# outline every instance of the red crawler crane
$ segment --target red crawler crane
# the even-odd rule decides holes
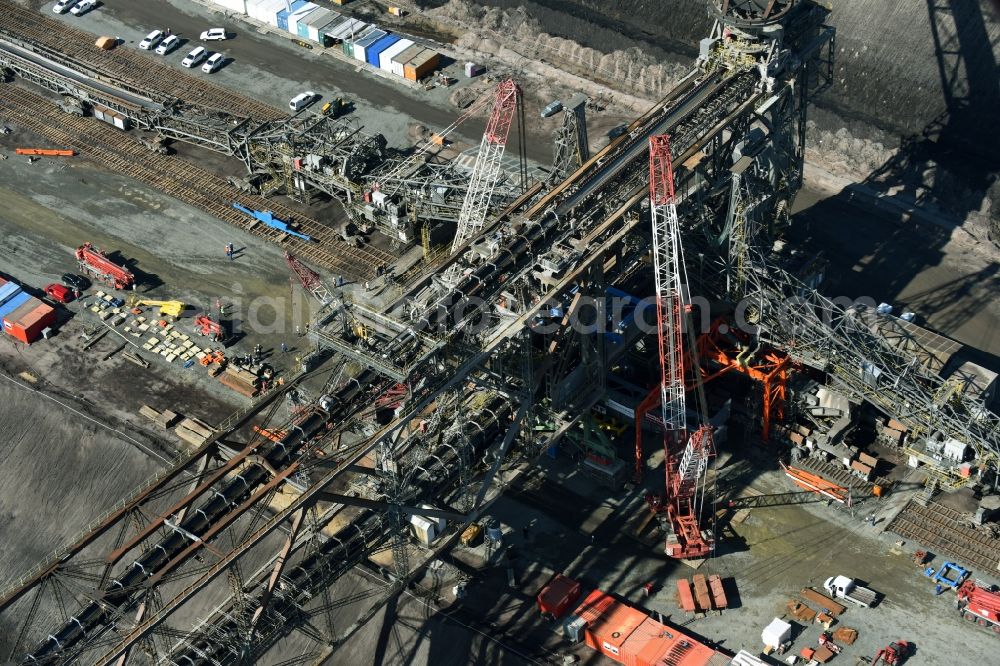
[[[666,496],[650,500],[650,507],[656,511],[666,511],[672,530],[664,550],[669,556],[683,559],[702,557],[712,551],[712,535],[700,529],[700,516],[704,498],[707,463],[714,450],[711,426],[703,425],[688,437],[685,388],[685,349],[683,340],[685,309],[683,290],[686,278],[679,223],[677,215],[669,140],[667,136],[650,137],[650,193],[654,265],[657,302],[658,336],[661,376],[659,398],[665,433]],[[641,473],[642,455],[639,423],[637,427],[637,475]],[[650,409],[655,398],[643,402],[644,409]]]
[[[81,271],[85,272],[115,289],[126,289],[132,287],[134,283],[134,276],[131,272],[109,260],[104,252],[94,247],[91,243],[88,242],[77,248],[75,252]]]

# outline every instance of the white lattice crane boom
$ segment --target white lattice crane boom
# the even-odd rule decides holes
[[[710,539],[706,539],[700,528],[699,521],[704,492],[704,477],[713,447],[711,426],[702,426],[688,438],[686,416],[684,322],[685,317],[684,286],[687,282],[674,188],[672,162],[668,136],[650,137],[650,196],[661,380],[661,410],[665,431],[666,488],[667,496],[661,506],[668,512],[673,532],[666,545],[666,553],[674,557],[686,558],[703,556],[711,550]],[[677,448],[686,441],[686,445],[678,461]]]
[[[500,175],[502,160],[508,137],[520,99],[520,89],[512,79],[506,79],[497,85],[494,96],[491,114],[479,148],[465,199],[459,215],[456,233],[452,247],[452,255],[467,241],[479,233],[483,228],[493,194]]]

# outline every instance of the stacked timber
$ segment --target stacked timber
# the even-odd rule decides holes
[[[213,429],[202,421],[192,418],[185,418],[175,427],[175,432],[181,440],[196,447],[203,444],[214,435]]]
[[[176,412],[169,410],[160,411],[147,405],[143,404],[139,409],[139,413],[155,423],[165,430],[169,429],[170,425],[175,421],[178,416]]]
[[[257,384],[258,380],[256,375],[250,372],[229,366],[217,378],[222,384],[247,397],[254,397],[258,392]]]

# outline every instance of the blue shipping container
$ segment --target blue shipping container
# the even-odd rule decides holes
[[[277,12],[277,27],[288,32],[288,21],[289,11],[287,8]],[[307,4],[308,0],[296,0],[291,3],[291,12],[296,11]]]
[[[16,295],[20,291],[21,287],[17,284],[13,282],[8,282],[0,288],[0,304],[4,303],[8,300]]]
[[[379,54],[384,50],[399,41],[401,37],[391,34],[383,37],[374,43],[366,49],[366,61],[377,68],[379,67]]]
[[[0,320],[31,299],[30,295],[22,291],[2,305],[0,308]]]

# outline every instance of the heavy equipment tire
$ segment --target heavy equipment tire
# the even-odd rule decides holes
[[[992,624],[991,628],[994,633],[999,634],[1000,634],[1000,624]]]
[[[988,623],[986,619],[979,617],[981,618],[977,618],[977,624],[982,627],[987,627]]]
[[[974,615],[967,611],[962,611],[962,618],[970,622],[975,622],[977,618]]]

